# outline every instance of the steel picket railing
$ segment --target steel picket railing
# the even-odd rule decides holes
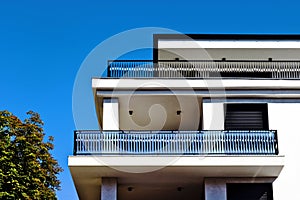
[[[196,78],[213,78],[226,77],[228,78],[232,77],[247,76],[254,78],[286,79],[300,79],[300,61],[252,61],[248,60],[222,61],[218,60],[206,61],[199,60],[189,61],[183,61],[165,60],[155,63],[151,60],[116,60],[114,61],[108,61],[108,69],[107,76],[113,78],[161,78],[185,78],[189,77]]]
[[[266,130],[258,131],[254,130],[248,131],[242,130],[238,131],[232,130],[210,131],[74,131],[74,155],[95,154],[109,154],[114,155],[118,154],[141,155],[151,155],[162,154],[166,155],[197,154],[201,155],[210,154],[238,154],[277,155],[278,153],[278,149],[277,132],[273,130],[268,131]]]

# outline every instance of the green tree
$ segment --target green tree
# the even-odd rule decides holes
[[[0,111],[0,199],[11,199],[15,200],[24,199],[56,199],[56,195],[55,191],[60,189],[60,182],[56,176],[63,170],[58,164],[58,163],[51,155],[49,151],[53,149],[53,137],[49,137],[48,141],[44,141],[45,134],[43,128],[43,123],[38,113],[30,111],[27,113],[28,118],[22,121],[17,117],[7,111]]]

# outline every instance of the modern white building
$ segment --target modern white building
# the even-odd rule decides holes
[[[179,200],[183,199],[196,200],[269,200],[298,199],[298,180],[300,180],[299,152],[300,94],[300,35],[250,35],[156,34],[153,38],[153,60],[115,60],[108,63],[107,77],[92,78],[92,86],[100,131],[78,130],[74,132],[74,155],[68,157],[68,163],[80,200],[161,200],[166,199]]]

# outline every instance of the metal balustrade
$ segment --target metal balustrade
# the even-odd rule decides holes
[[[231,131],[227,130],[219,131],[89,131],[83,130],[85,131],[74,131],[74,155],[101,154],[106,155],[118,155],[122,154],[126,155],[178,155],[187,154],[196,155],[217,154],[252,155],[250,154],[265,155],[277,155],[278,151],[277,132],[272,130],[270,131],[258,131],[254,130],[248,131],[243,130],[239,131]]]
[[[155,63],[151,60],[117,60],[115,61],[108,61],[108,69],[107,76],[113,78],[153,78],[217,78],[224,77],[228,78],[232,77],[237,78],[237,77],[282,79],[300,79],[300,61],[246,61],[222,61],[218,60],[210,61],[203,61],[199,60],[191,61],[169,61],[165,60]]]

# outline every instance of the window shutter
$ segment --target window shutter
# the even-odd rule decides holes
[[[268,130],[268,119],[267,104],[227,104],[225,108],[226,109],[225,124],[224,126],[226,130]]]

